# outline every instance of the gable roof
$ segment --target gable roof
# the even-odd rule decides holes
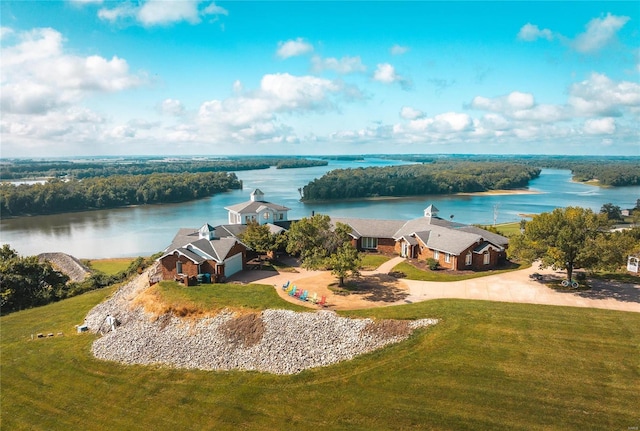
[[[199,238],[199,230],[189,229],[182,228],[178,231],[170,246],[165,249],[163,254],[159,259],[176,252],[180,253],[194,262],[200,264],[207,260],[214,260],[221,264],[227,257],[232,248],[238,243],[242,244],[235,236],[227,235],[223,237],[214,237],[213,239]],[[222,232],[222,226],[214,228],[216,234]]]
[[[287,211],[291,209],[281,205],[263,201],[248,201],[226,207],[225,208],[226,210],[237,213],[242,214],[250,213],[249,214],[257,213],[267,208],[276,211]]]
[[[394,233],[406,222],[399,220],[385,220],[371,219],[349,218],[331,217],[331,222],[334,226],[337,222],[349,225],[352,229],[352,235],[355,238],[365,237],[386,238],[393,238]]]
[[[425,231],[416,232],[415,236],[421,240],[428,248],[456,255],[458,255],[471,246],[483,242],[483,238],[478,235],[458,230],[445,228],[440,226],[431,226],[429,230]]]

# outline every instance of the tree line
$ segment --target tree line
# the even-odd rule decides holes
[[[303,168],[308,167],[324,166],[328,165],[328,161],[324,160],[302,159],[293,158],[291,159],[285,159],[279,160],[276,164],[276,168],[280,169]]]
[[[279,169],[286,168],[297,168],[328,165],[328,161],[300,158],[243,157],[239,158],[220,160],[193,160],[135,159],[92,161],[81,162],[75,161],[53,161],[13,160],[0,164],[0,180],[15,180],[29,178],[53,177],[82,179],[96,177],[104,177],[116,175],[146,175],[154,173],[173,173],[224,172],[248,170],[265,169],[275,166]]]
[[[392,160],[399,160],[411,162],[427,163],[441,160],[487,162],[503,161],[513,163],[520,163],[540,168],[567,169],[571,171],[574,180],[582,182],[597,180],[600,185],[614,187],[640,185],[640,159],[636,156],[609,156],[605,157],[595,156],[540,155],[440,155],[436,156],[414,155],[381,155],[376,157]]]
[[[106,177],[87,178],[82,180],[74,179],[66,181],[55,179],[50,180],[45,183],[29,185],[23,184],[15,186],[9,183],[0,183],[0,217],[47,214],[94,209],[107,209],[131,205],[181,202],[205,197],[232,189],[241,189],[241,183],[234,173],[218,172],[173,174],[159,173],[147,175],[117,175]]]
[[[40,261],[37,256],[20,256],[6,243],[0,248],[0,313],[5,313],[43,305],[81,294],[88,291],[112,285],[125,280],[129,277],[140,273],[147,267],[153,263],[157,255],[146,258],[139,257],[130,263],[127,269],[116,274],[110,275],[94,270],[83,282],[69,282],[69,277],[57,270],[47,261]]]
[[[352,169],[338,169],[329,172],[319,179],[315,179],[303,188],[303,201],[344,199],[385,196],[410,196],[434,194],[447,194],[463,192],[478,192],[499,189],[511,189],[525,187],[530,180],[539,176],[540,169],[532,166],[504,162],[436,161],[432,163],[382,167],[372,167]]]

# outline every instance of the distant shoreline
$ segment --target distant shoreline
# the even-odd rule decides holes
[[[530,194],[542,194],[542,192],[533,190],[523,189],[515,189],[511,190],[510,189],[506,190],[492,190],[480,192],[464,192],[456,193],[456,195],[464,196],[483,195],[510,195],[523,194],[521,195]]]

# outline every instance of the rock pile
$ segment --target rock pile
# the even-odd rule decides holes
[[[307,312],[301,313],[284,310],[267,310],[248,317],[244,315],[236,316],[230,312],[223,312],[214,317],[195,319],[184,319],[171,315],[165,315],[158,319],[153,319],[140,308],[125,311],[117,309],[128,305],[128,299],[138,288],[130,283],[110,299],[111,305],[103,305],[94,313],[95,308],[87,318],[88,327],[94,330],[99,315],[110,313],[117,317],[121,324],[115,331],[108,332],[94,342],[92,349],[95,357],[130,364],[159,364],[181,368],[195,368],[207,370],[254,370],[279,374],[293,374],[309,368],[333,364],[382,347],[406,339],[415,328],[436,324],[437,320],[425,319],[398,324],[387,325],[368,319],[353,319],[341,317],[330,311]]]
[[[64,253],[57,252],[55,253],[42,253],[37,256],[40,261],[49,261],[54,268],[68,276],[72,282],[81,282],[92,272],[76,258]]]

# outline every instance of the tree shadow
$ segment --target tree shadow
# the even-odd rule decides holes
[[[583,298],[596,299],[607,299],[611,298],[623,302],[629,302],[640,303],[640,285],[627,283],[623,283],[618,281],[606,280],[598,280],[592,279],[588,281],[592,288],[587,290],[579,291],[574,293]]]
[[[348,284],[348,291],[352,294],[358,294],[365,300],[375,302],[386,302],[393,303],[404,299],[409,296],[409,292],[405,289],[398,287],[398,280],[395,278],[386,274],[374,274],[350,280]]]

